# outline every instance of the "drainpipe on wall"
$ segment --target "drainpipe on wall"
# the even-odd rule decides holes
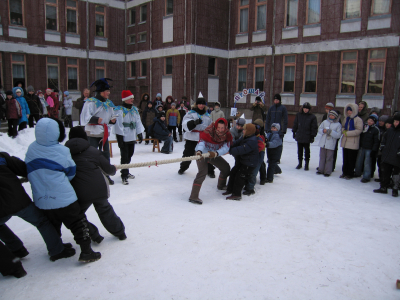
[[[150,43],[149,48],[150,46],[150,60],[149,65],[150,79],[149,88],[150,94],[149,92],[150,98],[151,100],[152,98],[152,2],[150,2]]]
[[[124,7],[124,89],[127,89],[127,0],[125,0]],[[140,92],[139,93],[140,95]]]
[[[87,70],[87,85],[88,89],[90,85],[90,74],[89,55],[89,4],[88,0],[86,0],[86,52]]]
[[[196,75],[197,67],[197,48],[196,50],[197,44],[197,14],[196,14],[194,22],[195,22],[194,27],[195,32],[194,33],[194,52],[195,57],[194,68],[195,68],[194,73],[194,96],[193,98],[195,103],[197,98],[196,92],[197,80],[197,73]],[[197,1],[196,3],[196,9],[197,7]],[[195,0],[192,1],[195,2]]]
[[[187,0],[185,0],[185,4],[184,15],[185,15],[184,20],[185,24],[184,29],[184,93],[182,93],[186,96],[187,89],[186,87],[187,77],[186,70],[187,56],[186,41],[187,21]]]
[[[394,111],[397,111],[398,107],[399,96],[400,80],[400,46],[399,44],[398,51],[398,59],[396,76],[395,89],[394,93],[394,97],[391,111],[393,116]]]
[[[229,56],[230,50],[230,44],[231,24],[231,0],[229,0],[229,10],[228,29],[228,53],[227,70],[227,74],[226,93],[226,107],[229,107],[229,89],[230,67],[230,60]]]
[[[273,16],[272,35],[272,47],[271,66],[271,72],[270,85],[269,102],[269,106],[272,106],[273,93],[274,81],[274,68],[275,48],[275,29],[276,9],[276,0],[274,0],[273,3]]]

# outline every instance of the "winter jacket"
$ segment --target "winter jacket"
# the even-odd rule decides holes
[[[266,123],[265,130],[270,132],[271,126],[274,123],[279,123],[281,126],[279,134],[282,137],[286,134],[288,122],[288,116],[286,107],[280,103],[277,105],[275,104],[270,107],[267,114],[266,119]]]
[[[76,176],[71,180],[71,184],[75,191],[80,203],[91,202],[98,200],[109,198],[109,192],[108,181],[103,174],[104,173],[108,175],[115,175],[116,171],[115,166],[111,165],[109,162],[99,150],[90,145],[87,140],[80,138],[73,138],[66,142],[65,146],[69,148],[73,159],[76,165]]]
[[[25,191],[20,181],[17,176],[27,177],[27,171],[25,162],[4,152],[0,152],[0,218],[13,214],[23,209],[28,206],[32,202],[30,198]]]
[[[160,105],[163,106],[164,106],[164,103],[160,97],[159,101],[156,97],[156,99],[154,99],[152,103],[154,108],[158,108],[156,107]]]
[[[364,149],[371,150],[375,152],[377,152],[378,151],[380,142],[379,137],[379,130],[375,125],[371,126],[365,125],[365,129],[363,130],[366,132],[362,132],[360,138],[360,147]]]
[[[72,98],[71,96],[68,96],[64,98],[63,103],[65,110],[65,114],[68,115],[72,115],[72,109],[73,105]]]
[[[212,120],[212,122],[214,122],[220,118],[225,118],[225,116],[224,112],[219,109],[221,108],[216,108],[211,112],[210,116]]]
[[[47,115],[48,113],[47,109],[48,105],[48,104],[45,99],[44,97],[39,97],[40,102],[42,107],[42,111],[43,115]]]
[[[173,96],[167,96],[166,100],[163,106],[163,110],[166,112],[170,109],[172,108],[171,105],[174,101],[175,100],[171,97]],[[170,100],[172,101],[169,101]]]
[[[358,117],[360,117],[363,121],[363,123],[366,123],[368,118],[370,114],[368,112],[368,106],[367,102],[363,101],[358,102],[364,104],[364,107],[361,112],[358,112],[358,106],[357,104],[357,109]]]
[[[144,132],[144,127],[141,121],[139,113],[136,107],[132,106],[130,109],[122,106],[119,106],[114,109],[114,111],[118,116],[115,124],[113,127],[114,132],[118,135],[123,136],[123,142],[129,142],[136,141],[138,135]]]
[[[96,137],[103,137],[104,131],[104,124],[108,125],[111,119],[114,114],[114,109],[115,107],[111,100],[103,98],[99,95],[96,95],[97,98],[90,98],[85,101],[80,118],[81,125],[85,126],[85,130],[89,136]],[[99,118],[102,118],[102,124],[98,124]]]
[[[347,118],[346,116],[342,122],[342,133],[343,133],[341,141],[341,147],[344,148],[348,149],[357,150],[359,149],[360,137],[361,134],[363,129],[363,123],[362,119],[357,116],[358,112],[358,107],[355,103],[350,103],[346,105],[344,109],[345,113],[347,112],[347,107],[351,106],[352,110],[352,113],[350,117],[350,119],[354,119],[354,125],[355,129],[350,131],[349,132],[350,122],[349,120],[347,128],[345,128]],[[344,130],[346,130],[345,134]]]
[[[178,110],[176,109],[172,109],[172,108],[168,110],[166,114],[166,122],[168,126],[178,126],[181,121],[180,115]]]
[[[381,160],[381,164],[382,162],[399,167],[400,167],[400,157],[398,153],[400,152],[400,125],[398,125],[398,126],[394,128],[392,127],[388,129],[387,130],[384,136],[381,145],[382,153]]]
[[[18,101],[14,98],[10,99],[6,99],[6,118],[9,119],[18,119],[22,116],[22,112],[21,107]]]
[[[243,135],[243,129],[240,133],[238,130],[236,127],[237,126],[233,126],[230,130],[231,134],[232,134],[233,140],[234,141],[242,137]]]
[[[248,136],[240,138],[240,139],[235,141],[228,152],[236,158],[234,159],[239,158],[241,164],[251,167],[256,167],[258,163],[259,159],[258,141],[256,135],[251,135],[253,136]]]
[[[276,148],[282,145],[282,140],[280,136],[279,132],[275,131],[270,131],[272,132],[267,133],[266,139],[267,139],[266,143],[266,147],[269,149],[272,148]]]
[[[17,89],[21,89],[22,88],[14,87],[12,91],[13,91],[13,97],[17,100],[20,105],[21,109],[21,117],[19,120],[19,124],[23,123],[24,122],[28,122],[28,117],[26,116],[30,114],[30,110],[25,98],[24,99],[24,94],[23,90],[22,93],[20,97],[17,97],[15,92]]]
[[[180,105],[178,109],[180,116],[180,117],[181,122],[188,111],[187,107],[185,106],[182,108]]]
[[[146,129],[151,125],[154,123],[153,119],[157,116],[157,112],[154,107],[150,108],[146,107],[142,114],[142,123]]]
[[[329,119],[324,120],[320,125],[318,129],[318,133],[322,135],[319,142],[319,147],[324,148],[330,150],[335,150],[336,146],[336,142],[341,136],[341,129],[342,127],[339,121],[339,118],[333,120]],[[323,133],[323,129],[327,129],[326,133]]]
[[[256,103],[253,103],[252,108],[251,106],[250,110],[253,111],[252,122],[253,122],[258,119],[260,119],[264,121],[266,120],[266,114],[267,110],[266,106],[262,103],[261,102],[258,106]]]
[[[157,139],[163,140],[167,139],[170,134],[170,132],[168,129],[166,124],[161,119],[156,117],[153,121],[154,121],[153,132],[153,136]]]
[[[29,93],[24,97],[28,104],[29,108],[31,114],[42,114],[43,112],[42,105],[38,96],[34,94],[30,95]]]
[[[81,97],[76,100],[73,104],[73,106],[79,110],[79,115],[81,114],[83,107],[85,99],[86,98],[82,95]]]
[[[312,114],[310,112],[306,113],[302,112],[296,114],[296,115],[292,130],[295,135],[295,140],[299,143],[310,143],[314,139],[317,134],[318,130],[317,118]]]
[[[199,110],[195,105],[194,109],[188,112],[183,119],[182,124],[183,129],[185,130],[184,137],[187,140],[195,141],[199,141],[199,132],[204,131],[206,127],[210,125],[212,121],[209,114],[207,113],[205,109],[203,110]],[[196,125],[195,123],[199,118],[202,122]]]
[[[70,183],[76,172],[76,167],[75,163],[72,159],[70,152],[68,148],[58,143],[60,132],[58,124],[53,120],[49,118],[43,118],[36,124],[35,131],[36,141],[30,144],[27,151],[25,161],[27,165],[28,178],[31,184],[33,198],[35,205],[41,209],[56,209],[68,206],[77,200],[76,194]]]
[[[142,114],[143,112],[147,107],[147,105],[150,99],[150,97],[148,93],[143,93],[141,97],[141,100],[139,104],[138,109],[139,113]],[[145,99],[145,96],[147,96],[147,99]]]

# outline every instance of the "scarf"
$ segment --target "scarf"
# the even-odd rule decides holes
[[[346,129],[349,131],[351,131],[355,130],[354,122],[354,118],[347,117],[346,119],[345,128]],[[348,126],[349,124],[349,128]]]
[[[52,97],[48,95],[46,99],[47,102],[51,108],[54,107],[54,101]]]
[[[200,140],[204,140],[206,142],[214,144],[220,144],[221,147],[223,143],[227,142],[229,146],[233,139],[231,134],[229,130],[228,129],[227,122],[224,118],[220,118],[215,122],[211,124],[202,132],[200,132]],[[220,120],[224,121],[225,126],[225,130],[221,133],[219,133],[216,129]]]

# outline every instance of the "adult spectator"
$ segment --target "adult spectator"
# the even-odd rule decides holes
[[[364,101],[360,101],[358,104],[358,117],[359,117],[363,120],[363,124],[365,124],[366,123],[368,118],[370,114],[368,112],[368,104]]]
[[[260,96],[257,96],[255,100],[255,101],[250,109],[252,112],[253,110],[252,122],[253,122],[258,119],[262,119],[264,123],[266,119],[266,114],[267,110],[266,106],[262,103],[262,100]]]
[[[274,97],[274,105],[271,106],[268,111],[266,118],[266,124],[265,129],[267,132],[271,130],[271,126],[273,123],[277,123],[281,125],[281,128],[279,132],[281,139],[283,140],[284,135],[286,134],[288,121],[288,117],[287,110],[285,106],[281,104],[281,97],[278,93]]]
[[[30,113],[28,121],[29,127],[32,128],[34,127],[34,121],[37,123],[41,117],[42,113],[43,115],[43,110],[42,105],[39,98],[35,93],[35,91],[33,87],[32,86],[28,86],[27,90],[27,94],[25,98],[27,102],[29,107]]]
[[[79,119],[83,108],[84,102],[85,100],[89,99],[90,95],[90,90],[87,88],[85,88],[82,93],[81,97],[79,98],[73,103],[74,107],[78,109],[79,111]],[[79,122],[81,125],[80,121],[80,119]]]

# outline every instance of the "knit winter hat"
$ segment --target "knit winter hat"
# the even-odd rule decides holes
[[[107,90],[111,90],[109,89],[113,87],[109,85],[108,81],[112,81],[112,79],[108,78],[101,78],[92,83],[90,87],[94,86],[95,84],[96,88],[96,92],[103,92]],[[56,91],[56,90],[57,89],[53,90]]]
[[[162,111],[158,113],[157,118],[166,117],[166,115],[165,111]]]
[[[246,120],[244,118],[240,118],[236,121],[236,125],[238,125],[242,127],[246,124]]]
[[[128,90],[123,90],[121,94],[122,101],[126,101],[130,99],[134,99],[134,97],[132,93]]]
[[[171,103],[171,108],[172,106],[176,107],[176,103],[174,102]]]
[[[40,90],[37,90],[36,95],[42,94],[44,93]]]
[[[273,123],[271,126],[271,128],[274,127],[279,131],[280,129],[280,124],[278,123]]]
[[[206,101],[201,92],[199,92],[199,95],[196,101],[196,105],[201,104],[202,104],[206,105]]]
[[[385,122],[385,124],[389,123],[387,124],[393,124],[393,120],[394,121],[392,117],[389,117]]]
[[[64,91],[64,95],[69,96],[69,92],[68,91]]]
[[[331,115],[335,116],[335,119],[338,118],[339,114],[335,111],[334,110],[330,110],[329,113],[329,115]]]
[[[393,116],[393,120],[395,120],[400,121],[400,114],[398,113],[397,113]]]
[[[369,116],[368,119],[372,119],[376,125],[377,121],[378,123],[378,116],[374,114],[373,114]]]
[[[156,109],[157,111],[160,107],[163,108],[163,104],[162,106],[161,104],[157,106]]]
[[[264,124],[262,120],[261,119],[257,119],[252,123],[258,125],[261,127],[264,127]]]
[[[274,99],[278,99],[277,100],[281,101],[281,97],[280,94],[275,94],[274,97]]]
[[[370,111],[372,112],[370,113],[374,112],[378,115],[379,115],[381,111],[382,110],[377,107],[372,107]]]
[[[334,108],[334,104],[333,104],[329,102],[329,104],[328,102],[325,106],[325,109],[329,109],[330,110]]]
[[[383,115],[379,118],[379,122],[380,121],[386,122],[389,117],[388,115]]]
[[[18,92],[22,93],[22,90],[19,88],[15,90],[15,93],[19,93]]]
[[[251,136],[255,134],[256,132],[256,128],[254,124],[249,123],[244,125],[244,130],[246,130],[246,135],[244,136]]]
[[[346,111],[352,111],[352,109],[349,105],[346,109]]]
[[[156,98],[158,97],[162,98],[162,97],[161,93],[157,93]]]
[[[148,106],[150,104],[153,105],[153,103],[150,99],[147,103]]]
[[[309,102],[305,102],[303,105],[303,108],[309,109],[310,111],[311,107],[311,104]]]
[[[33,85],[32,87],[31,85],[27,87],[27,92],[34,92],[34,90]]]
[[[215,102],[214,107],[216,106],[221,107],[221,104],[219,102]]]
[[[72,128],[71,127],[69,134],[69,139],[77,138],[81,138],[87,140],[88,140],[87,134],[86,133],[84,129],[84,127],[80,126],[76,126]]]
[[[13,92],[10,90],[8,90],[8,92],[7,90],[5,94],[8,95],[13,95]]]

